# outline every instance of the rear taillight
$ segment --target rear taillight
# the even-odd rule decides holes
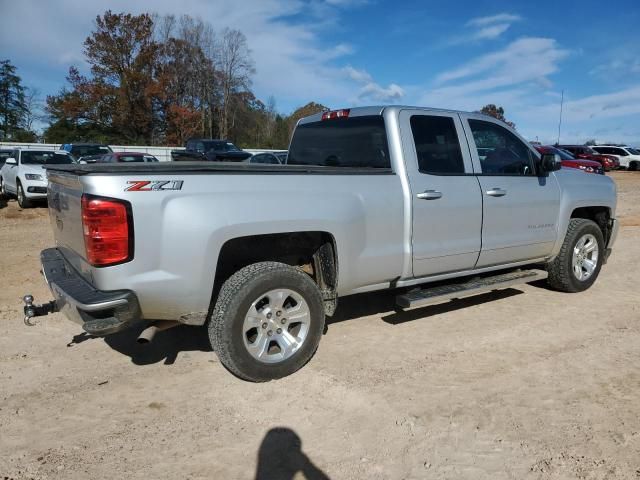
[[[348,118],[350,113],[350,109],[341,109],[343,110],[328,111],[323,113],[321,119],[322,120],[327,120],[341,118]]]
[[[87,261],[92,265],[102,267],[125,262],[131,260],[132,244],[128,203],[118,200],[82,195],[82,219]]]

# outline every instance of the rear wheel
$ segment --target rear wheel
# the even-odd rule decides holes
[[[25,194],[22,186],[20,182],[17,182],[17,197],[19,206],[24,209],[29,208],[32,206],[32,202],[27,198]]]
[[[294,267],[276,262],[260,262],[241,269],[228,279],[221,288],[208,328],[211,345],[225,367],[240,378],[256,382],[262,382],[290,375],[306,364],[315,353],[323,331],[325,317],[322,296],[317,286],[308,274]]]
[[[571,220],[559,255],[547,266],[548,274],[548,283],[555,289],[566,292],[579,292],[588,289],[596,280],[600,271],[604,254],[604,240],[601,230],[595,222],[585,219],[576,218]]]
[[[637,171],[639,167],[639,163],[636,161],[632,161],[631,163],[630,161],[629,167],[628,169],[632,171]]]

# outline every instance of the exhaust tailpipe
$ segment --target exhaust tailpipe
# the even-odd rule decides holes
[[[171,320],[163,320],[155,322],[141,332],[137,339],[137,344],[147,344],[151,342],[157,332],[165,330],[181,325],[181,323],[177,321]]]

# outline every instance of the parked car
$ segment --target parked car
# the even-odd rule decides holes
[[[586,291],[596,280],[611,251],[618,231],[615,184],[611,178],[562,167],[558,155],[540,154],[504,122],[479,114],[421,108],[389,106],[323,112],[300,120],[291,140],[287,165],[212,162],[111,165],[49,166],[51,225],[57,246],[41,252],[42,268],[53,295],[53,303],[37,305],[26,295],[25,320],[60,308],[92,335],[108,335],[143,321],[153,321],[139,337],[148,340],[155,331],[179,324],[207,325],[210,342],[223,365],[240,378],[264,382],[291,374],[310,361],[323,334],[326,316],[334,315],[339,297],[365,292],[426,284],[425,288],[400,291],[395,301],[402,308],[421,306],[546,278],[551,287],[566,292]],[[391,331],[388,348],[401,348]]]
[[[251,157],[251,153],[245,152],[236,147],[233,143],[226,140],[196,139],[191,139],[186,142],[185,150],[171,150],[171,157],[173,161],[241,161]]]
[[[610,155],[604,155],[598,152],[589,146],[583,145],[556,145],[556,147],[567,151],[575,158],[596,161],[600,163],[605,171],[609,171],[620,167],[617,157]]]
[[[110,154],[106,154],[97,159],[95,163],[128,163],[132,162],[136,163],[154,162],[158,162],[158,160],[155,156],[144,153],[138,152],[115,152]]]
[[[44,169],[45,165],[54,165],[73,164],[74,160],[67,151],[35,150],[18,148],[13,150],[11,156],[7,158],[3,166],[0,170],[0,190],[4,196],[15,195],[21,208],[30,208],[35,200],[47,199],[47,177]]]
[[[620,166],[634,171],[640,169],[640,151],[637,150],[631,147],[610,145],[598,145],[593,147],[598,153],[612,155],[616,156],[619,160]]]
[[[572,155],[568,151],[550,146],[535,146],[536,150],[542,154],[555,154],[559,155],[563,167],[579,169],[589,173],[605,174],[601,163],[591,160],[581,159],[577,159]]]
[[[97,156],[113,152],[110,146],[104,144],[94,143],[70,143],[61,145],[60,149],[68,152],[77,160],[85,160],[85,157]]]
[[[265,152],[253,154],[250,158],[245,161],[251,163],[274,164],[279,165],[286,164],[287,158],[287,152],[286,151],[282,152]]]

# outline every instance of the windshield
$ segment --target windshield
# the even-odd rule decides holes
[[[109,153],[112,151],[108,146],[92,145],[81,145],[79,146],[73,146],[71,150],[71,154],[77,158],[92,155],[99,155]]]
[[[631,154],[636,155],[640,155],[640,151],[638,149],[634,148],[627,147],[627,149]]]
[[[296,128],[292,140],[286,164],[293,165],[309,165],[334,167],[371,168],[390,168],[390,164],[384,119],[381,115],[338,118],[302,124]]]
[[[57,164],[73,164],[73,159],[68,154],[58,153],[50,151],[23,151],[21,155],[21,164],[27,164],[42,165],[46,164],[50,165]]]

